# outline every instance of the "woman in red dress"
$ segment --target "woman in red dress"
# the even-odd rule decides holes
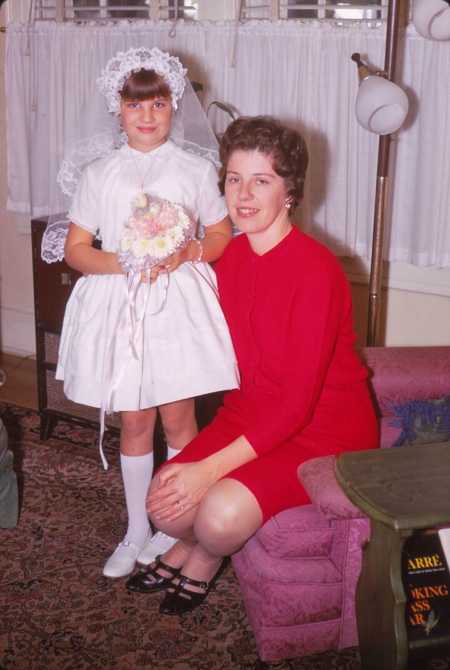
[[[221,181],[232,222],[243,233],[232,241],[216,265],[220,298],[232,337],[241,374],[240,389],[228,392],[214,420],[177,456],[163,466],[152,482],[148,498],[148,511],[157,529],[180,539],[162,558],[127,581],[129,590],[149,592],[167,590],[160,608],[161,613],[178,614],[192,609],[202,602],[224,558],[237,551],[269,518],[284,509],[310,502],[296,475],[300,464],[314,457],[376,447],[378,435],[376,420],[367,385],[367,371],[355,352],[350,287],[336,258],[327,248],[297,229],[290,218],[301,197],[308,159],[306,146],[300,134],[267,117],[240,118],[229,126],[221,142]]]

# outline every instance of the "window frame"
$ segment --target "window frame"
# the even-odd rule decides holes
[[[233,0],[229,8],[225,9],[224,0],[211,14],[210,0],[185,0],[186,5],[194,5],[191,16],[185,16],[185,20],[201,20],[203,15],[210,20],[239,20],[243,22],[256,19],[283,20],[304,20],[325,19],[332,20],[336,23],[358,22],[362,20],[368,22],[374,21],[378,23],[387,18],[388,4],[389,0],[377,0],[374,4],[360,0]],[[70,0],[35,0],[33,19],[54,19],[58,21],[78,20],[69,9],[65,10]],[[30,19],[30,5],[33,0],[16,0],[6,3],[6,19],[7,23],[11,20],[25,21]],[[181,18],[167,12],[167,4],[175,0],[149,0],[148,12],[142,11],[142,19],[160,20]],[[316,12],[316,16],[288,16],[288,12],[301,11]],[[360,9],[367,14],[363,17],[355,17],[354,12]],[[376,19],[369,15],[373,12],[379,12],[380,16]],[[114,20],[114,17],[104,15],[97,20],[106,18]],[[344,6],[355,2],[355,7]],[[130,20],[139,20],[139,17],[130,17]],[[333,10],[337,15],[330,16]],[[103,0],[106,6],[109,0]],[[123,5],[128,1],[123,0]],[[135,9],[131,4],[130,9]],[[91,0],[96,2],[101,0]]]
[[[76,7],[76,0],[38,0],[35,4],[34,20],[53,19],[57,21],[62,21],[111,20],[129,18],[129,20],[151,19],[156,20],[176,20],[180,18],[187,20],[196,19],[198,12],[198,0],[185,0],[182,4],[186,6],[179,6],[180,0],[149,0],[148,4],[141,2],[128,2],[124,0],[117,5],[110,5],[110,0],[88,0],[85,6]],[[143,16],[123,16],[123,12],[137,12]],[[119,11],[121,15],[115,16]],[[189,16],[190,12],[194,16]]]
[[[240,4],[240,20],[266,19],[275,20],[301,20],[328,19],[336,21],[381,21],[387,18],[389,0],[377,0],[373,2],[365,2],[361,0],[252,0],[243,0]],[[289,12],[295,12],[297,16],[289,16]],[[300,16],[302,11],[309,15]],[[357,16],[357,12],[361,12],[361,16]]]

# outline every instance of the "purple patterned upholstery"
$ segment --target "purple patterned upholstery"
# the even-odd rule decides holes
[[[259,654],[263,661],[274,661],[357,645],[357,636],[354,601],[357,581],[361,567],[361,548],[369,536],[369,522],[346,497],[334,477],[335,457],[321,457],[304,463],[299,469],[300,479],[313,504],[286,510],[269,520],[232,559],[235,571],[239,580],[247,613],[255,636]],[[450,347],[407,347],[365,348],[364,355],[371,374],[371,381],[380,414],[381,447],[392,446],[401,430],[392,425],[392,405],[418,399],[440,397],[450,392]]]

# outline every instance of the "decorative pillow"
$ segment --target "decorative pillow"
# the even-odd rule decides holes
[[[402,432],[396,441],[393,446],[401,446],[411,444],[423,444],[436,443],[450,441],[450,395],[436,399],[411,401],[401,405],[396,405],[392,408],[397,419],[393,421],[393,425],[400,427]]]

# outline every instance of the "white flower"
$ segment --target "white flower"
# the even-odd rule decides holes
[[[159,212],[161,208],[160,208],[159,204],[151,204],[149,208],[148,209],[148,214],[150,214],[151,216],[155,216],[160,213]]]
[[[144,193],[139,193],[134,199],[132,204],[134,208],[144,208],[147,206],[148,202],[148,198],[146,194]],[[130,218],[129,222],[134,224],[134,219]]]
[[[149,239],[150,248],[150,252],[151,256],[159,259],[164,258],[169,255],[175,251],[175,246],[171,240],[166,236],[157,236],[150,240]]]
[[[120,248],[122,252],[125,252],[129,251],[132,247],[132,241],[133,240],[128,237],[123,237],[120,243]]]
[[[151,240],[145,238],[141,238],[134,241],[132,245],[132,249],[133,253],[137,258],[141,258],[151,253]]]
[[[179,222],[183,229],[189,228],[191,225],[191,220],[184,210],[180,207],[179,214]]]

